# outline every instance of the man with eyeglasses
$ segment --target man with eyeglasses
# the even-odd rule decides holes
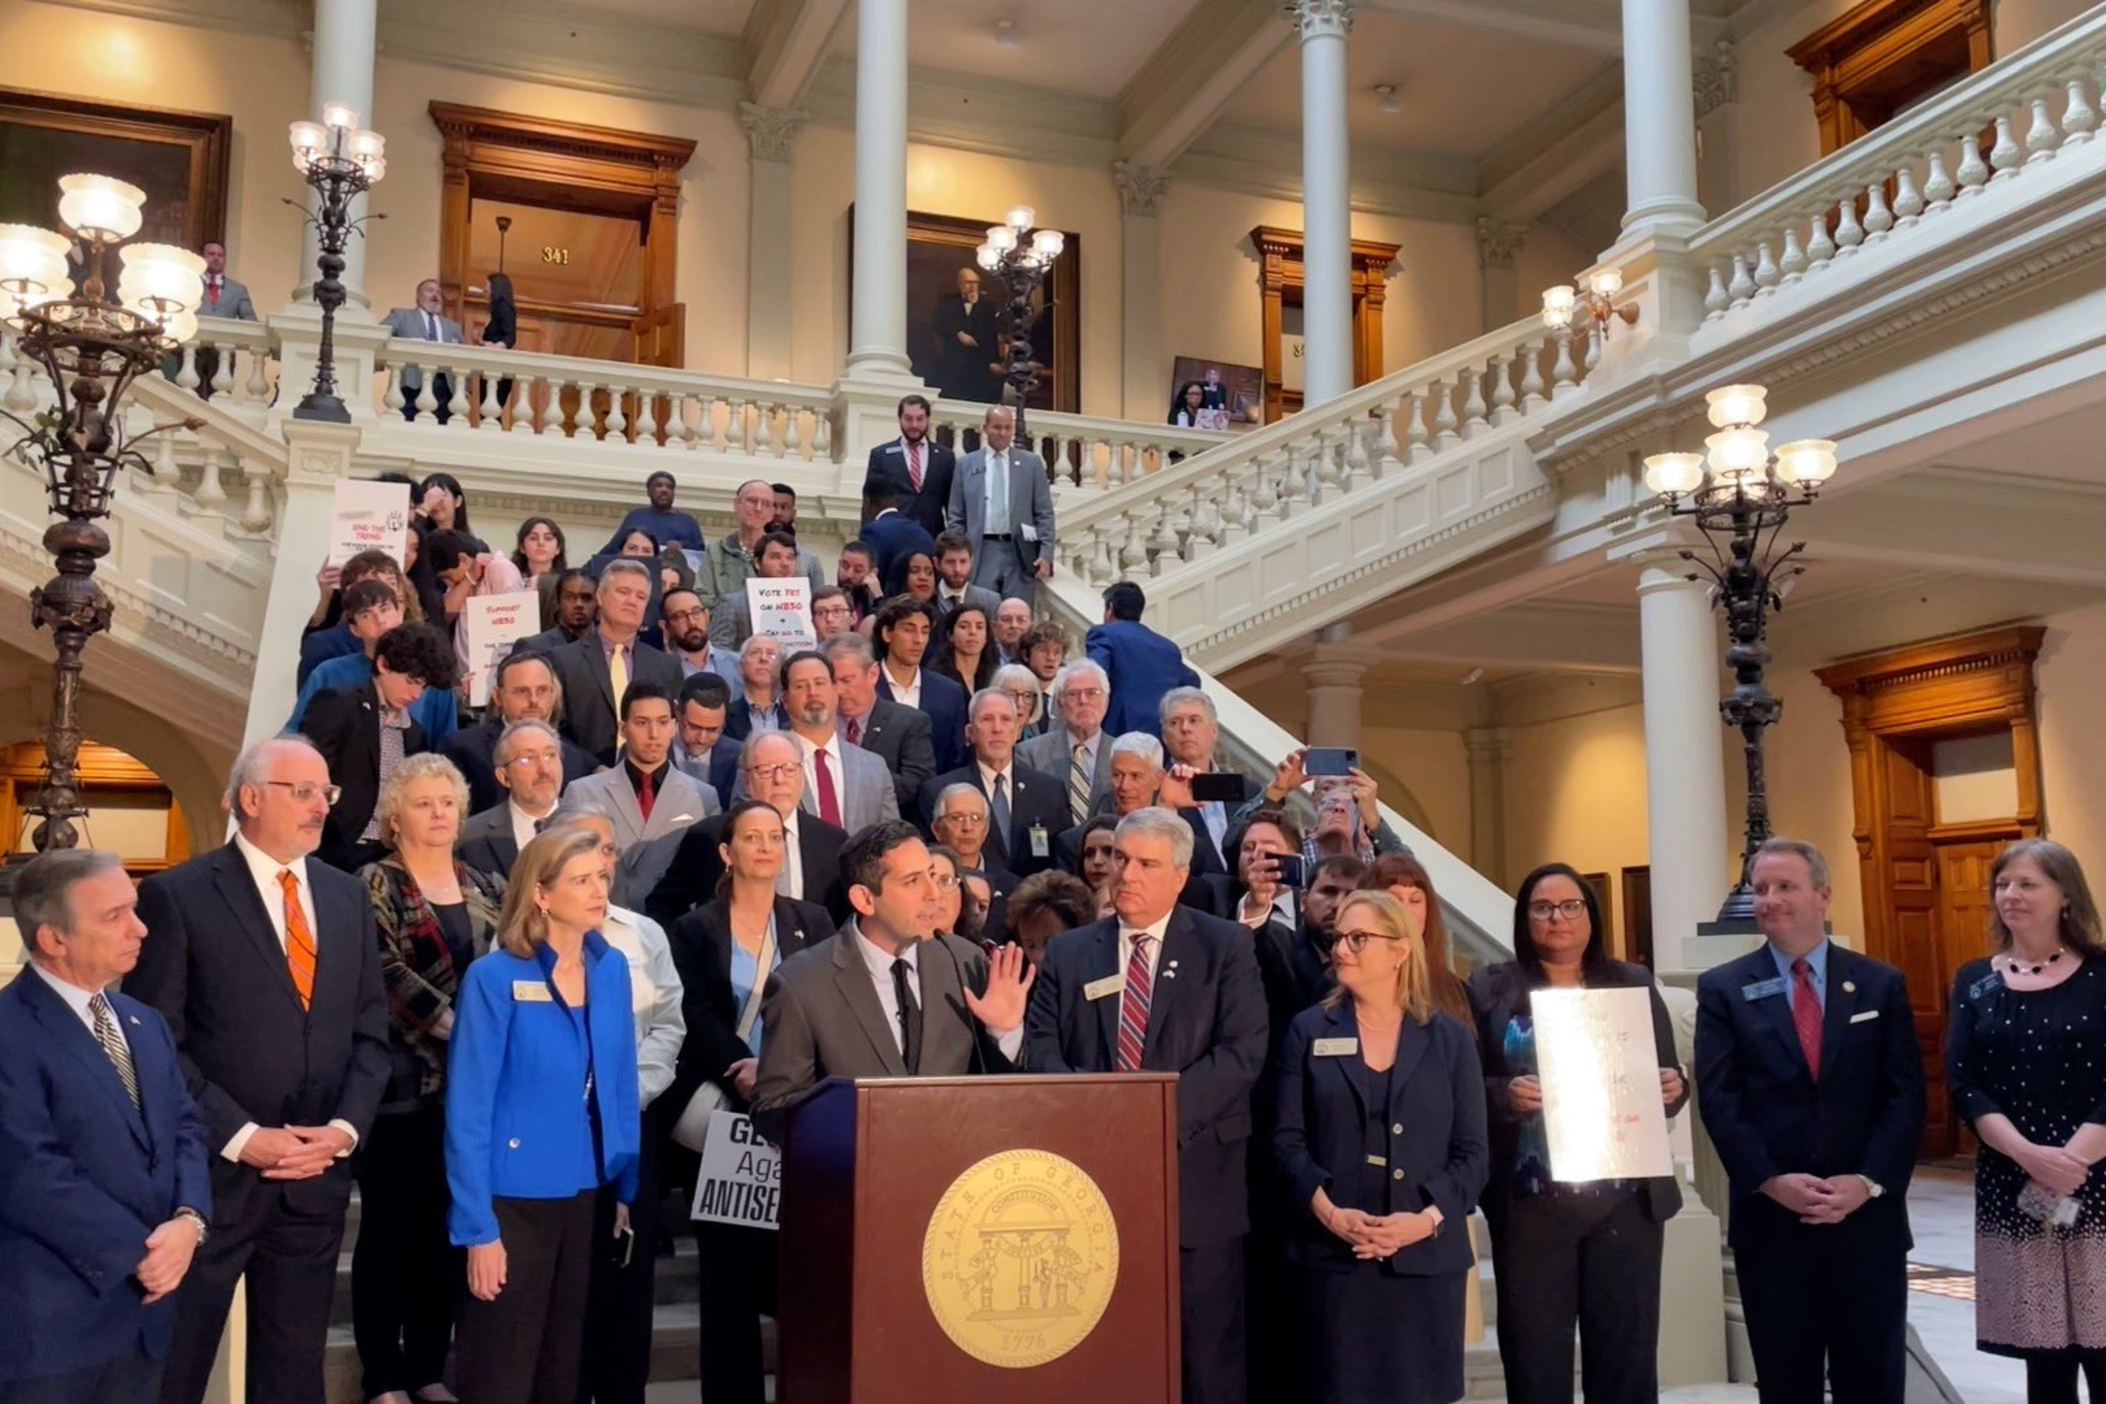
[[[1110,680],[1104,669],[1094,661],[1083,658],[1064,665],[1051,684],[1050,696],[1063,724],[1020,743],[1016,751],[1024,765],[1064,780],[1071,826],[1082,824],[1109,801],[1111,774],[1111,747],[1104,725],[1110,701]]]
[[[1006,900],[1021,879],[986,849],[991,823],[987,798],[971,784],[959,783],[946,787],[940,795],[930,829],[935,841],[959,854],[961,872],[977,872],[987,887],[984,917],[978,934],[988,940],[1001,941],[1006,936]]]
[[[508,728],[526,720],[541,721],[553,730],[562,710],[562,692],[548,655],[516,649],[494,669],[491,686],[492,714],[479,724],[455,732],[438,748],[461,772],[469,787],[471,816],[498,806],[517,788],[507,787],[499,777],[498,743]],[[590,754],[559,735],[558,754],[560,782],[565,783],[593,773],[599,765]]]
[[[664,593],[661,606],[661,622],[664,641],[681,670],[683,679],[707,672],[724,679],[734,701],[744,693],[738,675],[739,655],[735,649],[720,648],[710,638],[711,608],[698,592],[689,588],[677,588]]]
[[[160,1397],[174,1404],[203,1400],[238,1279],[248,1274],[248,1339],[273,1344],[248,1356],[249,1386],[259,1400],[321,1400],[325,1392],[323,1364],[351,1179],[345,1159],[369,1128],[390,1076],[389,1020],[372,905],[360,880],[314,861],[337,790],[322,754],[300,737],[279,737],[252,746],[235,761],[225,798],[238,829],[229,843],[143,881],[137,914],[150,932],[123,989],[162,1014],[209,1132],[213,1212],[209,1229],[178,1295],[175,1334]]]
[[[738,777],[740,743],[727,735],[727,723],[732,694],[726,681],[715,673],[697,673],[686,679],[676,700],[676,732],[672,763],[693,779],[714,791],[722,808],[728,808]]]
[[[990,687],[972,695],[966,734],[970,748],[969,763],[926,782],[919,798],[919,811],[925,831],[933,820],[939,796],[950,784],[963,783],[976,787],[988,798],[992,819],[988,846],[997,861],[1022,878],[1054,865],[1053,841],[1065,828],[1066,805],[1059,782],[1049,775],[1019,764],[1015,752],[1019,712],[1009,697]]]
[[[561,739],[547,720],[525,718],[508,726],[498,741],[494,758],[496,782],[505,798],[473,814],[463,823],[456,851],[461,861],[482,872],[508,878],[520,850],[545,826],[555,811],[564,781]]]
[[[1195,840],[1193,828],[1177,814],[1151,806],[1125,816],[1114,833],[1113,916],[1054,938],[1047,947],[1026,1020],[1025,1067],[1033,1073],[1178,1073],[1178,1109],[1182,1398],[1189,1404],[1241,1404],[1246,1397],[1244,1241],[1249,1229],[1245,1157],[1252,1124],[1251,1094],[1268,1052],[1268,1014],[1251,936],[1244,927],[1180,906],[1179,896],[1189,878]]]
[[[845,920],[848,909],[840,881],[840,851],[849,838],[844,830],[800,809],[805,769],[796,740],[780,731],[761,731],[747,737],[740,759],[740,783],[748,796],[772,805],[783,818],[786,842],[785,862],[776,884],[780,894],[825,906],[836,922]],[[668,928],[694,908],[714,896],[725,867],[718,850],[724,836],[724,815],[717,815],[686,829],[667,869],[649,893],[630,892],[631,903]]]

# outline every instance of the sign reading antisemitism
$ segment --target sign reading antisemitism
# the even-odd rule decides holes
[[[749,1116],[722,1110],[712,1113],[702,1152],[691,1216],[698,1220],[769,1229],[777,1229],[782,1178],[781,1154],[754,1130]]]
[[[1550,1168],[1554,1180],[1570,1183],[1672,1174],[1672,1157],[1660,1085],[1649,990],[1644,988],[1536,990],[1531,997],[1536,1057],[1541,1079]]]
[[[802,575],[779,579],[752,577],[746,583],[752,633],[777,639],[786,653],[811,648],[817,643],[810,616],[810,580]]]
[[[399,565],[406,555],[411,506],[411,490],[408,485],[364,480],[340,480],[334,487],[334,511],[326,563],[340,568],[351,556],[365,550],[376,549],[387,551]]]

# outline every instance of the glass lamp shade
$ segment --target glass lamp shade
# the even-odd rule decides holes
[[[988,227],[986,242],[999,253],[1006,253],[1016,248],[1018,244],[1018,235],[1016,230],[1006,225]]]
[[[1591,291],[1599,297],[1613,297],[1622,290],[1624,284],[1623,275],[1619,269],[1607,268],[1596,271],[1590,276],[1588,282]]]
[[[377,184],[383,179],[386,171],[387,164],[384,159],[374,159],[365,164],[365,171],[369,184]]]
[[[24,312],[48,302],[70,298],[76,292],[72,280],[61,277],[56,282],[33,289],[14,290],[0,284],[0,320],[14,319]]]
[[[1033,240],[1033,250],[1038,256],[1041,262],[1049,262],[1060,255],[1064,247],[1064,235],[1060,230],[1042,229],[1035,234]]]
[[[1703,456],[1695,453],[1673,452],[1648,456],[1644,461],[1644,481],[1651,492],[1663,494],[1688,494],[1701,486],[1705,476]]]
[[[164,337],[172,343],[181,344],[191,341],[198,333],[198,318],[194,312],[184,311],[162,319],[161,327]]]
[[[367,130],[361,130],[352,134],[349,145],[350,155],[364,163],[384,157],[386,139],[379,133]]]
[[[1788,482],[1817,487],[1833,476],[1838,465],[1834,442],[1823,440],[1800,440],[1785,444],[1777,450],[1777,469],[1779,477]]]
[[[202,302],[202,280],[206,270],[204,258],[190,251],[169,244],[133,243],[119,250],[123,269],[119,282],[119,296],[126,305],[135,307],[154,306],[164,314],[196,309]]]
[[[1723,429],[1738,426],[1752,426],[1760,424],[1766,416],[1766,389],[1759,385],[1743,384],[1716,388],[1707,393],[1707,416],[1712,426]]]
[[[1002,253],[990,243],[982,243],[976,251],[976,262],[981,269],[991,272],[1000,264]]]
[[[0,286],[16,294],[36,294],[67,280],[66,255],[70,244],[62,235],[32,226],[17,224],[0,224]]]
[[[1714,476],[1723,480],[1741,480],[1761,474],[1768,465],[1767,432],[1749,427],[1734,427],[1706,437],[1706,461]]]
[[[1568,285],[1559,285],[1545,290],[1542,295],[1542,320],[1546,326],[1554,330],[1562,330],[1571,324],[1576,304],[1577,295],[1575,289]]]
[[[322,125],[335,130],[351,131],[358,127],[360,116],[357,110],[344,103],[330,102],[323,105],[322,116]]]
[[[70,228],[94,242],[115,243],[131,237],[141,228],[145,193],[138,187],[110,177],[88,174],[69,174],[60,178],[61,197],[59,205],[60,218]]]
[[[1020,204],[1011,208],[1006,217],[1006,222],[1009,227],[1020,232],[1030,229],[1035,222],[1035,211],[1032,207]]]

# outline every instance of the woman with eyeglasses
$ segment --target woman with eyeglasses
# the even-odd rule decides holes
[[[1651,1404],[1658,1396],[1656,1362],[1664,1224],[1682,1203],[1673,1176],[1575,1183],[1556,1181],[1549,1159],[1530,1000],[1537,989],[1642,987],[1650,991],[1661,1100],[1670,1116],[1682,1109],[1690,1090],[1676,1055],[1672,1024],[1647,968],[1610,959],[1596,897],[1574,868],[1554,862],[1531,871],[1516,890],[1512,960],[1478,969],[1467,986],[1477,1028],[1491,1136],[1491,1168],[1482,1204],[1490,1227],[1497,1284],[1497,1334],[1508,1399],[1517,1404],[1565,1404],[1573,1398],[1573,1335],[1576,1322],[1582,1342],[1582,1387],[1587,1404]]]
[[[750,798],[734,804],[722,821],[718,855],[724,866],[716,895],[674,923],[669,937],[682,983],[687,1034],[665,1099],[676,1121],[675,1136],[686,1146],[714,1108],[744,1113],[750,1106],[763,1032],[758,1017],[761,991],[780,960],[832,935],[835,926],[822,907],[779,895],[774,885],[787,859],[787,834],[781,814],[770,803]],[[775,1233],[769,1230],[696,1220],[694,1227],[700,1262],[701,1379],[704,1398],[736,1404],[762,1404],[764,1380],[760,1318],[775,1307],[776,1275]]]
[[[1479,1059],[1469,1030],[1434,1011],[1422,944],[1407,908],[1385,891],[1358,891],[1340,902],[1333,958],[1338,988],[1292,1021],[1274,1063],[1274,1160],[1289,1219],[1284,1248],[1300,1318],[1296,1341],[1305,1355],[1302,1398],[1333,1404],[1449,1404],[1464,1394],[1462,1326],[1466,1277],[1472,1266],[1466,1225],[1487,1173],[1487,1138]]]

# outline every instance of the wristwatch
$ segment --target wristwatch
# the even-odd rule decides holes
[[[1877,1199],[1883,1196],[1885,1191],[1883,1186],[1866,1175],[1859,1174],[1855,1177],[1860,1180],[1866,1188],[1869,1199]]]
[[[184,1207],[177,1210],[173,1217],[190,1221],[195,1227],[197,1234],[197,1247],[203,1247],[210,1235],[210,1226],[206,1217],[194,1208]]]

